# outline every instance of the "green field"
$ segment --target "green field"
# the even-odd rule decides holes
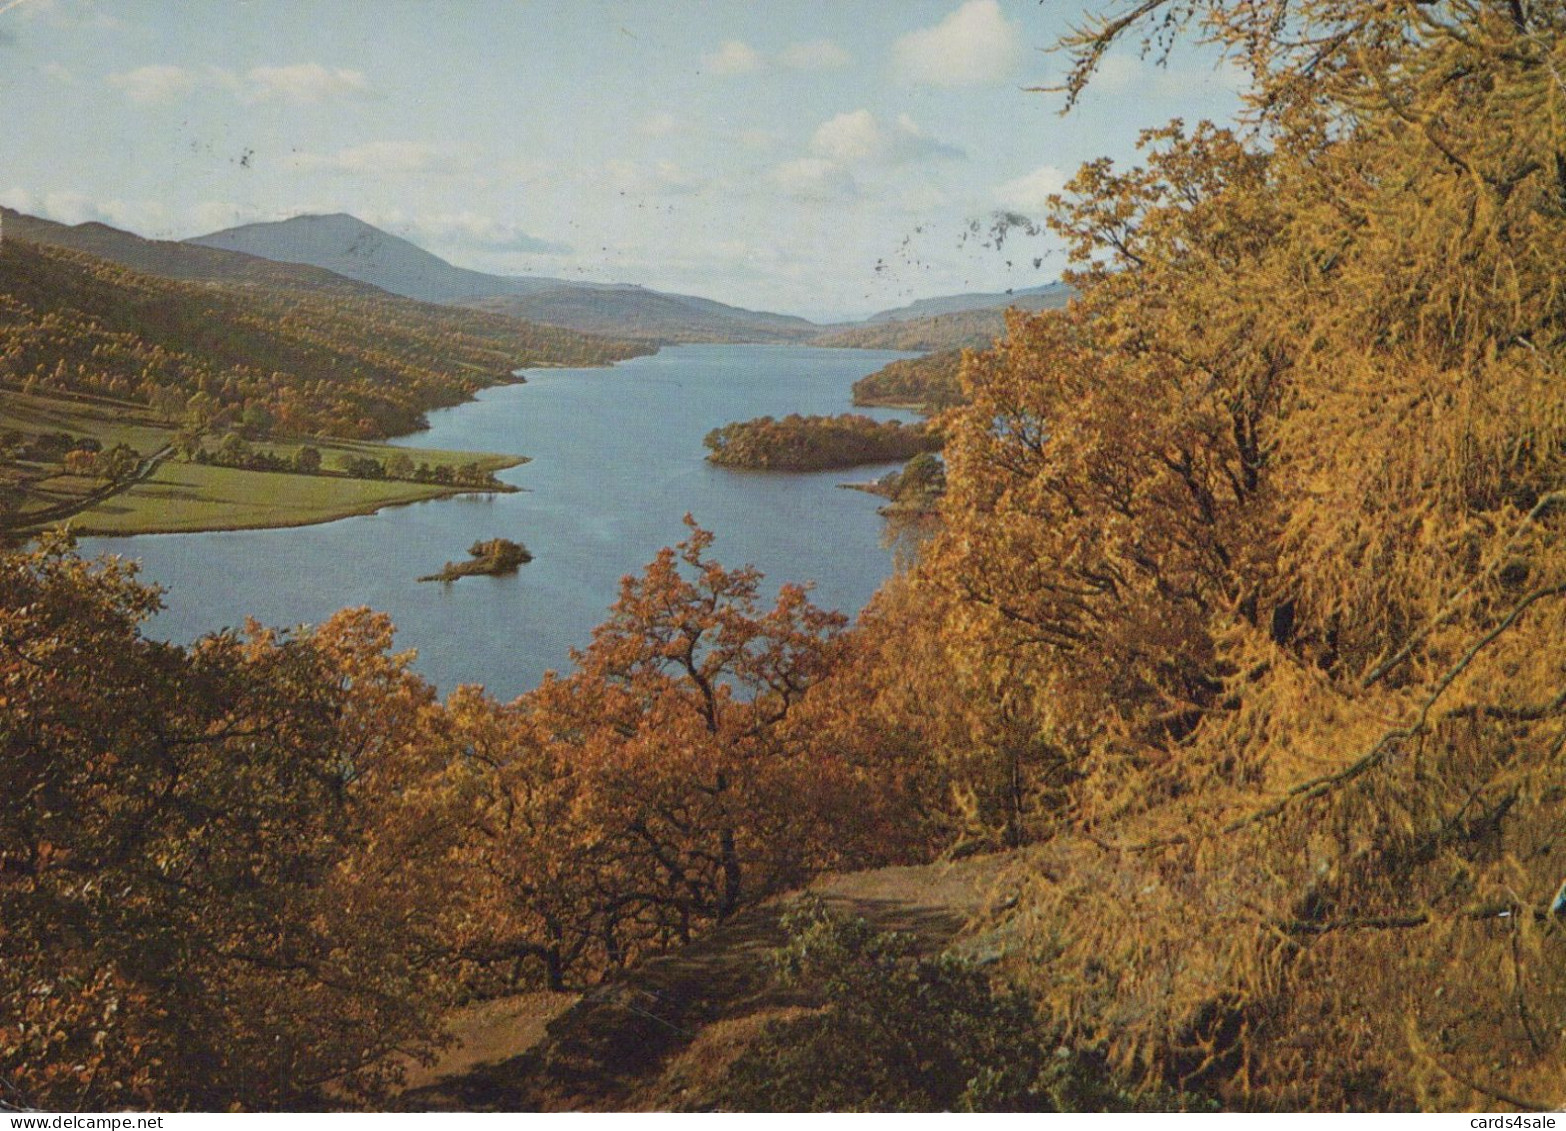
[[[68,518],[69,527],[81,534],[116,534],[182,532],[306,525],[374,511],[386,506],[415,502],[462,493],[463,488],[431,483],[239,469],[165,460],[148,479]],[[12,430],[29,435],[62,432],[95,438],[106,448],[125,442],[146,457],[170,444],[175,433],[140,405],[76,402],[0,391],[0,432]],[[329,468],[350,455],[384,460],[397,451],[419,462],[453,466],[474,463],[491,472],[523,462],[522,458],[497,454],[400,448],[360,441],[297,438],[257,442],[254,447],[292,458],[302,446],[316,447]],[[102,486],[102,481],[64,474],[57,465],[16,463],[0,467],[0,476],[25,492],[18,510],[24,526],[26,514],[83,498]]]
[[[373,511],[387,505],[419,501],[450,493],[450,489],[434,485],[262,472],[170,462],[163,464],[152,478],[74,517],[69,524],[78,533],[113,534],[196,531],[302,525]]]

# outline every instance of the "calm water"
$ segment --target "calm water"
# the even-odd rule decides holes
[[[367,605],[390,614],[398,627],[398,647],[418,650],[417,668],[445,693],[460,683],[482,683],[505,699],[536,685],[545,670],[569,667],[568,648],[584,645],[616,596],[620,577],[639,570],[659,548],[683,539],[686,511],[718,536],[711,554],[726,565],[753,563],[766,573],[769,596],[782,581],[812,581],[818,603],[855,613],[892,569],[873,495],[837,489],[838,482],[872,478],[887,467],[802,475],[724,471],[705,463],[702,437],[716,425],[756,416],[849,411],[851,382],[906,353],[788,346],[682,346],[605,369],[528,371],[526,384],[487,390],[473,403],[431,414],[431,429],[398,442],[405,446],[504,452],[530,456],[531,462],[501,473],[523,493],[428,502],[312,527],[283,530],[83,539],[84,554],[116,553],[142,560],[144,578],[168,587],[167,609],[148,626],[152,634],[183,642],[252,617],[278,627],[317,622],[342,606]],[[448,586],[414,580],[465,554],[472,541],[498,536],[523,541],[536,557],[512,577],[470,577]]]

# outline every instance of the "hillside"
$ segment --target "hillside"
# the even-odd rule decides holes
[[[312,265],[418,300],[467,306],[579,331],[673,342],[695,341],[758,342],[797,340],[815,332],[816,326],[801,318],[744,310],[693,296],[666,294],[637,286],[580,283],[545,277],[499,276],[457,267],[411,243],[347,214],[298,216],[284,221],[244,225],[185,241],[190,245],[235,251],[283,262]]]
[[[876,929],[903,933],[924,954],[949,947],[970,954],[995,948],[997,936],[964,932],[985,909],[1015,897],[1007,873],[1019,863],[1013,855],[997,854],[946,864],[892,867],[823,877],[804,891],[747,912],[693,944],[627,972],[580,996],[543,991],[458,1010],[447,1021],[459,1042],[430,1069],[414,1068],[396,1108],[406,1111],[627,1110],[699,1110],[712,1104],[712,1090],[735,1059],[761,1036],[767,1024],[797,1015],[801,1000],[771,982],[771,954],[788,940],[779,916],[806,899],[818,899],[833,914],[862,918]]]
[[[1017,308],[1031,311],[1064,307],[1075,292],[1066,283],[1054,282],[1040,286],[997,293],[969,293],[934,297],[876,313],[865,320],[869,323],[902,322],[973,310]]]
[[[371,438],[417,429],[427,409],[458,403],[486,385],[509,380],[512,370],[528,366],[601,364],[634,355],[646,348],[485,314],[426,305],[367,290],[324,288],[318,291],[205,285],[140,274],[109,261],[12,237],[0,249],[0,383],[52,395],[83,393],[128,399],[145,405],[204,397],[205,413],[238,419],[247,411],[283,431]],[[135,237],[122,234],[114,240],[123,253],[138,249]]]
[[[812,344],[832,347],[942,351],[985,348],[1005,333],[1005,310],[1013,308],[1031,312],[1064,308],[1076,292],[1068,285],[1058,282],[1014,292],[961,294],[933,297],[877,313],[862,322],[827,327],[812,340]]]
[[[315,266],[279,262],[250,255],[174,241],[151,240],[96,222],[68,226],[1,207],[6,240],[18,239],[35,244],[64,248],[111,261],[139,272],[174,280],[367,297],[381,292],[375,287]]]
[[[563,286],[532,294],[498,296],[473,300],[463,305],[553,325],[568,326],[585,332],[623,335],[666,342],[778,342],[797,341],[815,334],[818,328],[804,319],[748,311],[692,296],[672,295],[632,286],[591,289],[577,286]]]
[[[938,351],[968,348],[984,349],[1005,332],[1004,309],[984,309],[943,314],[904,321],[887,321],[834,328],[812,339],[811,344],[830,347]]]
[[[219,249],[284,263],[309,265],[376,286],[382,290],[427,302],[443,303],[562,285],[560,280],[499,277],[457,267],[407,241],[346,214],[297,216],[283,221],[247,224],[183,241],[187,246]]]
[[[945,350],[922,357],[897,360],[855,382],[852,388],[853,404],[861,406],[886,406],[897,407],[912,405],[928,410],[938,410],[959,403],[962,398],[959,376],[962,359],[962,350]]]

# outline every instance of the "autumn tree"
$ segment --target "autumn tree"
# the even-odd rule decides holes
[[[448,864],[460,894],[446,910],[446,935],[466,980],[474,987],[510,989],[539,985],[556,990],[587,981],[605,968],[604,935],[630,892],[617,892],[600,851],[602,832],[583,812],[586,777],[570,760],[573,748],[540,733],[529,711],[500,705],[476,687],[462,687],[447,701],[445,739],[453,755],[424,803],[435,824],[449,824],[455,830]]]
[[[463,953],[474,960],[531,961],[551,986],[580,982],[650,951],[680,942],[832,863],[854,858],[864,842],[866,780],[840,757],[792,726],[805,700],[828,678],[840,657],[844,618],[811,605],[802,587],[785,585],[771,610],[760,604],[761,575],[753,568],[727,569],[706,557],[713,535],[692,525],[686,542],[660,552],[642,575],[623,579],[620,598],[568,676],[552,675],[515,704],[499,709],[470,691],[454,699],[450,722],[458,753],[448,780],[476,819],[460,854],[473,896]]]
[[[188,650],[147,640],[137,630],[159,599],[116,560],[92,567],[47,538],[39,551],[0,557],[0,788],[8,800],[0,817],[0,1074],[29,1103],[54,1107],[275,1108],[377,1097],[397,1072],[391,1052],[427,1052],[436,1041],[431,895],[384,804],[427,773],[417,732],[433,695],[387,648],[390,627],[365,613],[347,613],[308,634],[214,635]]]
[[[1046,1009],[1151,1087],[1202,1088],[1232,1105],[1558,1107],[1564,1050],[1556,1028],[1563,958],[1548,904],[1563,877],[1554,859],[1566,724],[1563,657],[1561,305],[1564,20],[1552,6],[1495,2],[1150,2],[1079,34],[1075,91],[1112,44],[1144,34],[1155,51],[1184,28],[1217,42],[1255,75],[1245,132],[1176,124],[1148,133],[1142,168],[1090,162],[1062,195],[1053,222],[1072,247],[1080,298],[1067,313],[1012,319],[1008,340],[964,366],[965,398],[950,427],[945,526],[910,583],[940,626],[937,652],[955,673],[1008,671],[1020,726],[1071,771],[1060,791],[1037,791],[1046,845],[1030,858],[1039,878],[1020,918],[1038,944],[1034,984]],[[891,656],[882,686],[906,677]]]

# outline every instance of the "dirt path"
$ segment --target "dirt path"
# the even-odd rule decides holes
[[[123,480],[117,480],[89,494],[69,502],[15,516],[13,529],[20,531],[33,531],[83,512],[151,478],[164,461],[174,452],[171,444],[166,446],[140,462],[132,475]]]
[[[655,959],[573,1000],[565,995],[532,994],[488,1003],[454,1015],[453,1026],[461,1041],[436,1067],[412,1078],[399,1106],[404,1110],[507,1111],[550,1110],[622,1110],[673,1106],[678,1100],[661,1076],[708,1033],[759,1028],[760,1020],[794,1006],[773,985],[766,958],[785,939],[778,917],[798,896],[746,912],[678,952]],[[824,877],[808,890],[839,912],[866,918],[881,929],[913,933],[929,951],[953,942],[977,913],[1008,894],[1002,882],[1008,857],[999,856],[917,867],[902,867]]]

